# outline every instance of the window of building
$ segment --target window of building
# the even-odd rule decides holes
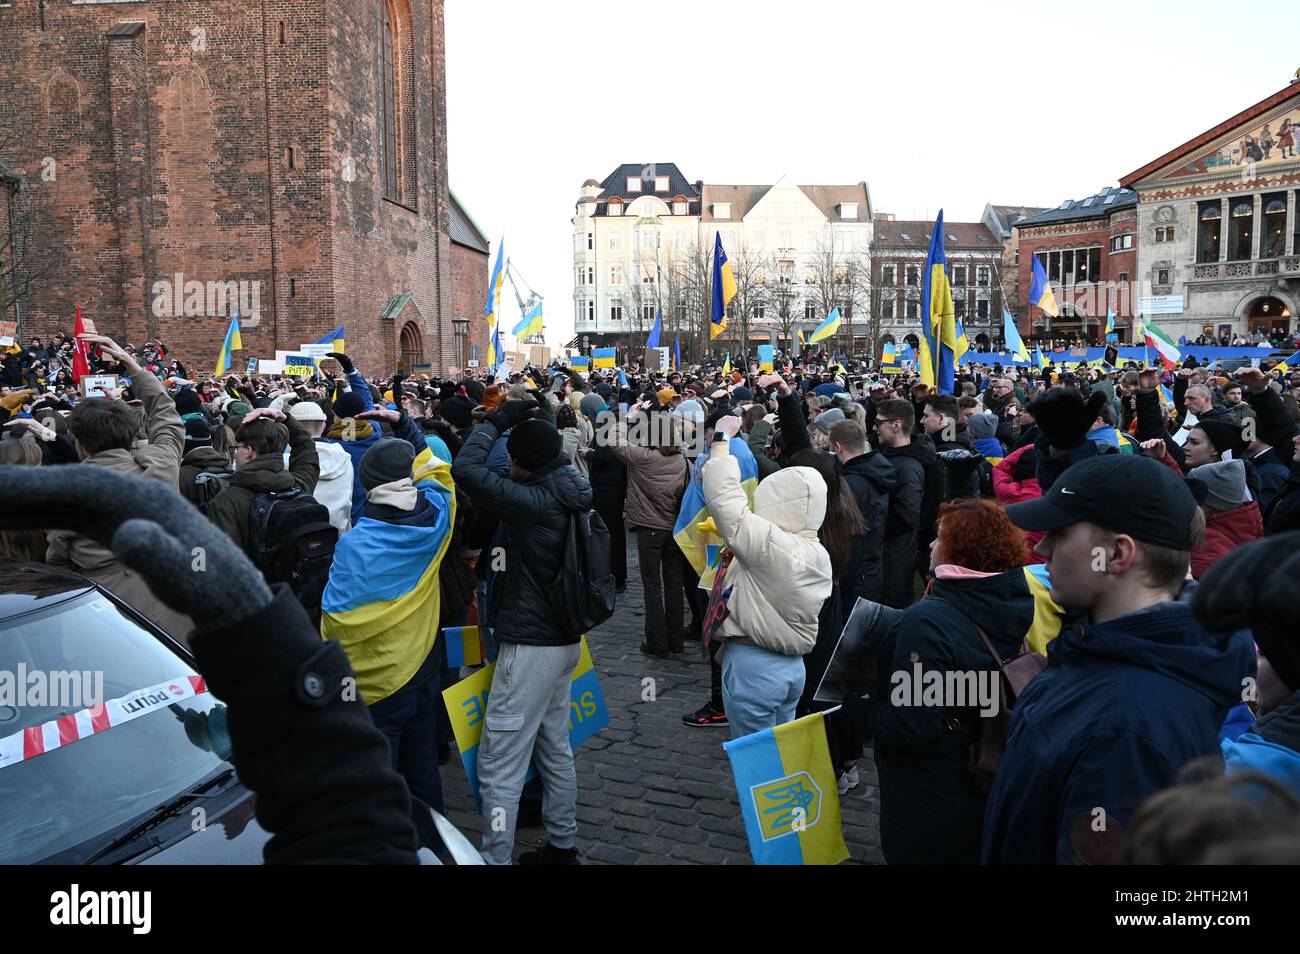
[[[882,317],[886,320],[891,320],[894,318],[895,306],[895,302],[893,298],[887,298],[882,303]]]
[[[594,232],[587,232],[587,250],[594,250]]]
[[[673,205],[673,215],[686,215],[688,211],[688,204],[683,201],[676,201]]]
[[[956,320],[960,322],[965,319],[967,312],[967,301],[963,298],[958,298],[954,300],[954,313]]]
[[[1122,285],[1127,285],[1129,278],[1129,273],[1125,271],[1119,273],[1119,283]]]
[[[1133,248],[1133,235],[1130,231],[1125,233],[1112,237],[1110,244],[1110,251],[1117,252],[1127,250]]]
[[[987,323],[989,318],[989,301],[982,299],[977,302],[977,310],[976,308],[977,319],[979,323]]]
[[[1174,228],[1171,226],[1167,227],[1159,227],[1155,229],[1155,241],[1158,243],[1172,242],[1174,239]]]
[[[623,316],[623,307],[621,303],[611,303],[610,308],[610,317],[611,321],[621,321]]]
[[[953,273],[952,284],[955,286],[965,286],[967,283],[967,271],[966,266],[953,266]]]
[[[590,265],[586,267],[586,284],[590,285],[594,284],[594,265]]]
[[[762,323],[765,319],[765,306],[761,305],[756,305],[753,310],[753,321],[757,323]]]
[[[915,266],[907,266],[906,271],[906,282],[908,286],[915,287],[919,285],[919,267]]]
[[[585,284],[585,269],[580,266],[576,268],[576,276],[577,284],[580,286]]]
[[[882,281],[885,286],[892,286],[896,285],[896,265],[884,265],[882,271]]]
[[[642,189],[642,180],[638,177],[627,177],[626,187],[626,191],[630,193],[640,193]]]
[[[1088,262],[1088,280],[1096,284],[1102,280],[1102,251],[1100,247],[1095,247],[1088,250],[1089,255]]]
[[[779,233],[780,247],[785,249],[789,249],[793,247],[792,236],[792,231],[782,231]]]
[[[913,300],[909,300],[906,305],[906,317],[911,320],[915,320],[918,318],[919,308],[919,303]]]
[[[987,287],[990,283],[990,276],[991,274],[989,266],[978,266],[976,270],[977,280],[977,285],[981,287]]]
[[[730,203],[712,203],[713,217],[720,220],[725,220],[730,219]]]
[[[624,277],[623,265],[616,263],[610,266],[610,284],[614,286],[622,286]]]
[[[621,251],[621,234],[615,233],[608,236],[608,247],[610,251]]]
[[[1198,210],[1197,263],[1215,263],[1220,259],[1222,215],[1221,203],[1218,199],[1213,201],[1200,203]]]
[[[656,279],[655,272],[655,267],[651,265],[642,265],[642,276],[641,281],[643,285],[653,285]]]
[[[607,205],[607,215],[616,217],[622,215],[622,205],[620,201],[611,199]]]
[[[1285,194],[1265,195],[1262,200],[1263,229],[1261,237],[1260,258],[1278,258],[1285,254],[1286,238],[1285,234],[1287,207]]]
[[[809,303],[805,305],[804,319],[809,322],[813,322],[817,321],[817,310],[814,304]]]
[[[653,327],[657,310],[653,304],[647,304],[642,306],[641,314],[642,318],[642,322],[645,327]]]
[[[588,321],[594,324],[596,319],[596,303],[594,299],[592,299],[587,302],[587,317]]]
[[[782,260],[778,262],[778,282],[781,284],[791,284],[793,279],[793,270],[794,264],[793,260]]]
[[[833,279],[835,284],[845,284],[847,280],[847,270],[842,266],[837,266],[834,270]]]
[[[1254,223],[1254,205],[1252,197],[1232,201],[1230,215],[1229,249],[1228,254],[1229,260],[1241,260],[1251,258]]]
[[[660,193],[667,192],[669,189],[669,177],[665,176],[655,176],[655,192]]]
[[[381,182],[384,196],[397,201],[400,195],[397,127],[399,106],[397,100],[398,90],[395,57],[395,24],[391,1],[380,0],[379,107],[380,131],[379,142]]]
[[[1059,251],[1052,251],[1048,253],[1048,266],[1047,273],[1050,281],[1057,285],[1062,284],[1062,253]]]
[[[1159,269],[1157,272],[1157,284],[1162,285],[1170,285],[1170,273],[1168,269]]]

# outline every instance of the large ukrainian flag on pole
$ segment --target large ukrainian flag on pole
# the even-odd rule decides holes
[[[732,767],[752,857],[760,865],[836,864],[850,857],[844,839],[835,772],[831,761],[823,714],[818,712],[794,721],[723,743]]]
[[[543,315],[542,302],[538,301],[534,306],[513,329],[512,334],[520,340],[543,333]]]
[[[500,297],[504,278],[503,258],[504,248],[504,237],[498,245],[498,252],[489,283],[488,294],[485,306],[485,316],[489,329],[489,345],[486,363],[486,367],[493,368],[502,360],[503,355],[499,346],[500,342],[496,332],[498,321]]]
[[[709,457],[708,449],[695,461],[674,528],[674,538],[700,579],[700,588],[711,589],[722,544],[722,538],[717,532],[709,512],[702,488],[702,470]],[[758,471],[756,461],[744,439],[733,436],[729,441],[729,453],[739,463],[741,487],[745,490],[752,510],[753,496],[758,483]]]
[[[720,233],[715,233],[715,246],[713,262],[713,283],[712,313],[710,327],[710,341],[726,330],[727,321],[726,309],[737,293],[737,286],[732,269],[722,245]]]
[[[816,344],[836,334],[839,328],[841,320],[841,314],[838,307],[834,307],[825,320],[815,329],[807,340],[807,344]]]
[[[242,343],[237,314],[232,316],[231,322],[217,358],[215,374],[220,375],[225,374],[230,364],[231,356],[233,351],[242,350]]]
[[[359,695],[369,705],[388,697],[412,678],[435,645],[440,609],[439,568],[450,541],[457,508],[450,466],[425,448],[412,464],[412,480],[418,490],[435,509],[436,521],[428,526],[398,525],[363,516],[338,542],[322,602],[321,632],[324,638],[338,638],[355,671]]]
[[[943,212],[941,208],[934,224],[924,273],[922,310],[921,375],[923,382],[945,394],[952,394],[955,383],[955,365],[958,346],[954,308],[950,285],[945,272],[946,261],[943,226]]]

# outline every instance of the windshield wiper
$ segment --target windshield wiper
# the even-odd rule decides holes
[[[236,772],[232,766],[217,771],[190,788],[174,797],[151,811],[147,818],[110,842],[85,860],[83,864],[94,864],[151,831],[169,817],[175,814],[187,804],[195,799],[217,797],[221,792],[207,793],[207,789],[221,785]],[[132,856],[127,854],[121,861]],[[151,846],[146,844],[141,850]]]

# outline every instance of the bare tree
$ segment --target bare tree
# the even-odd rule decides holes
[[[0,139],[0,317],[12,316],[18,321],[36,297],[40,288],[54,273],[54,257],[48,253],[53,234],[52,211],[55,200],[55,184],[24,175],[5,159],[16,150],[18,140],[6,136]]]
[[[788,259],[782,260],[774,256],[768,259],[767,266],[769,276],[766,305],[768,312],[767,317],[778,329],[781,337],[793,342],[795,333],[795,325],[803,319],[803,295],[801,287],[797,284],[792,263]],[[785,264],[791,265],[789,271],[781,271]]]
[[[686,254],[686,294],[687,324],[684,331],[689,337],[689,342],[685,342],[691,356],[701,359],[710,349],[709,325],[711,320],[712,300],[712,245],[696,239],[689,247]]]
[[[734,316],[734,327],[729,323],[732,330],[738,332],[741,356],[747,355],[751,325],[758,314],[765,314],[766,296],[766,282],[765,259],[742,240],[734,255],[727,256],[736,284],[736,294],[731,304],[731,310]]]
[[[867,307],[872,282],[867,263],[869,259],[865,248],[846,250],[837,240],[836,232],[826,231],[818,238],[809,263],[813,283],[806,288],[806,300],[815,305],[818,313],[824,317],[836,308],[840,309],[841,327],[834,340],[832,350],[843,342],[852,350],[854,338],[853,324],[856,312]]]

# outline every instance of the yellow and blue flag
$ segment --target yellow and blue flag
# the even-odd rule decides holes
[[[488,359],[488,368],[495,370],[504,362],[505,354],[500,338],[500,329],[498,325],[493,325],[489,342]]]
[[[346,353],[346,337],[345,326],[340,325],[322,337],[316,340],[315,344],[330,344],[334,352],[341,353]]]
[[[823,713],[816,712],[797,720],[722,743],[732,765],[742,815],[754,863],[762,865],[836,864],[850,857],[844,839],[836,777],[830,755]]]
[[[1059,311],[1053,292],[1044,268],[1037,256],[1032,256],[1032,278],[1029,299],[1030,305],[1036,305],[1051,317],[1058,317]]]
[[[512,333],[517,339],[522,339],[543,333],[543,311],[542,302],[538,301],[515,327]]]
[[[237,314],[234,314],[216,361],[216,374],[221,375],[225,373],[230,365],[232,351],[243,349]]]
[[[774,361],[774,354],[775,350],[773,345],[768,344],[766,345],[758,345],[757,350],[760,372],[770,373],[774,373],[775,366]]]
[[[581,369],[585,370],[590,368],[591,362],[591,358],[587,356],[582,356],[580,355],[573,358],[570,363],[571,367],[576,370]]]
[[[882,347],[882,354],[881,361],[882,365],[895,365],[897,362],[897,354],[895,346],[892,342],[885,342]]]
[[[938,389],[940,393],[951,394],[955,386],[955,363],[958,345],[957,340],[955,314],[950,285],[946,273],[946,258],[944,240],[943,210],[941,208],[934,224],[923,277],[921,360],[921,377],[923,382]]]
[[[815,329],[807,340],[807,344],[815,344],[836,334],[840,325],[841,315],[838,307],[834,307],[825,320]]]
[[[338,638],[356,674],[359,694],[367,705],[383,700],[408,683],[426,659],[435,642],[441,602],[439,569],[449,544],[457,508],[450,466],[425,447],[413,462],[411,479],[417,490],[434,509],[434,521],[428,525],[394,524],[363,515],[348,533],[339,538],[322,601],[321,633],[325,639]]]
[[[731,365],[729,357],[729,353],[727,353],[724,358],[724,364],[721,372],[724,378],[727,378],[731,373]],[[724,382],[724,384],[728,382]]]
[[[1042,350],[1041,344],[1036,346],[1036,354],[1035,363],[1039,369],[1044,369],[1048,367],[1048,362]]]
[[[1034,613],[1030,628],[1025,637],[1029,649],[1042,654],[1046,654],[1048,644],[1058,636],[1061,630],[1064,609],[1052,599],[1050,594],[1051,586],[1047,564],[1032,564],[1024,567],[1025,576],[1034,605]]]
[[[487,367],[494,368],[501,362],[503,355],[497,330],[500,298],[504,277],[504,237],[498,245],[498,253],[491,273],[485,307],[485,318],[491,332],[486,363]]]
[[[1030,356],[1013,319],[1008,310],[1004,306],[1003,335],[1007,350],[1011,353],[1014,358],[1028,362],[1030,360]]]
[[[693,464],[690,481],[683,496],[674,530],[674,538],[682,552],[700,578],[700,588],[711,589],[716,571],[716,559],[723,542],[713,525],[702,487],[702,470],[709,457],[708,446]],[[745,440],[739,437],[729,439],[729,454],[738,461],[741,484],[747,495],[751,509],[755,490],[758,484],[757,463]]]
[[[660,347],[660,339],[662,331],[662,322],[660,310],[657,307],[656,312],[655,322],[645,344],[645,348],[656,348]]]
[[[715,246],[713,264],[712,312],[710,327],[710,340],[714,339],[726,329],[727,323],[726,309],[737,293],[737,286],[732,269],[723,248],[720,233],[715,233]]]
[[[679,337],[675,335],[674,344],[674,361],[673,370],[680,370],[681,364],[681,357]]]
[[[491,663],[444,690],[442,694],[468,780],[477,805],[481,808],[477,767],[478,748],[487,711],[495,663]],[[609,715],[584,634],[581,640],[580,658],[571,678],[571,699],[569,723],[569,740],[571,748],[575,749],[609,723]],[[530,765],[526,779],[536,775],[535,769]]]
[[[798,329],[796,333],[799,343],[801,347],[801,350],[806,349],[807,343],[804,333],[802,329]]]
[[[448,668],[457,669],[468,666],[476,666],[482,663],[484,659],[479,627],[447,627],[443,628]]]
[[[959,362],[961,358],[969,349],[969,342],[963,327],[960,321],[955,319],[956,345],[954,352],[954,360]]]
[[[598,348],[593,350],[593,363],[594,367],[611,369],[616,367],[616,348]]]

